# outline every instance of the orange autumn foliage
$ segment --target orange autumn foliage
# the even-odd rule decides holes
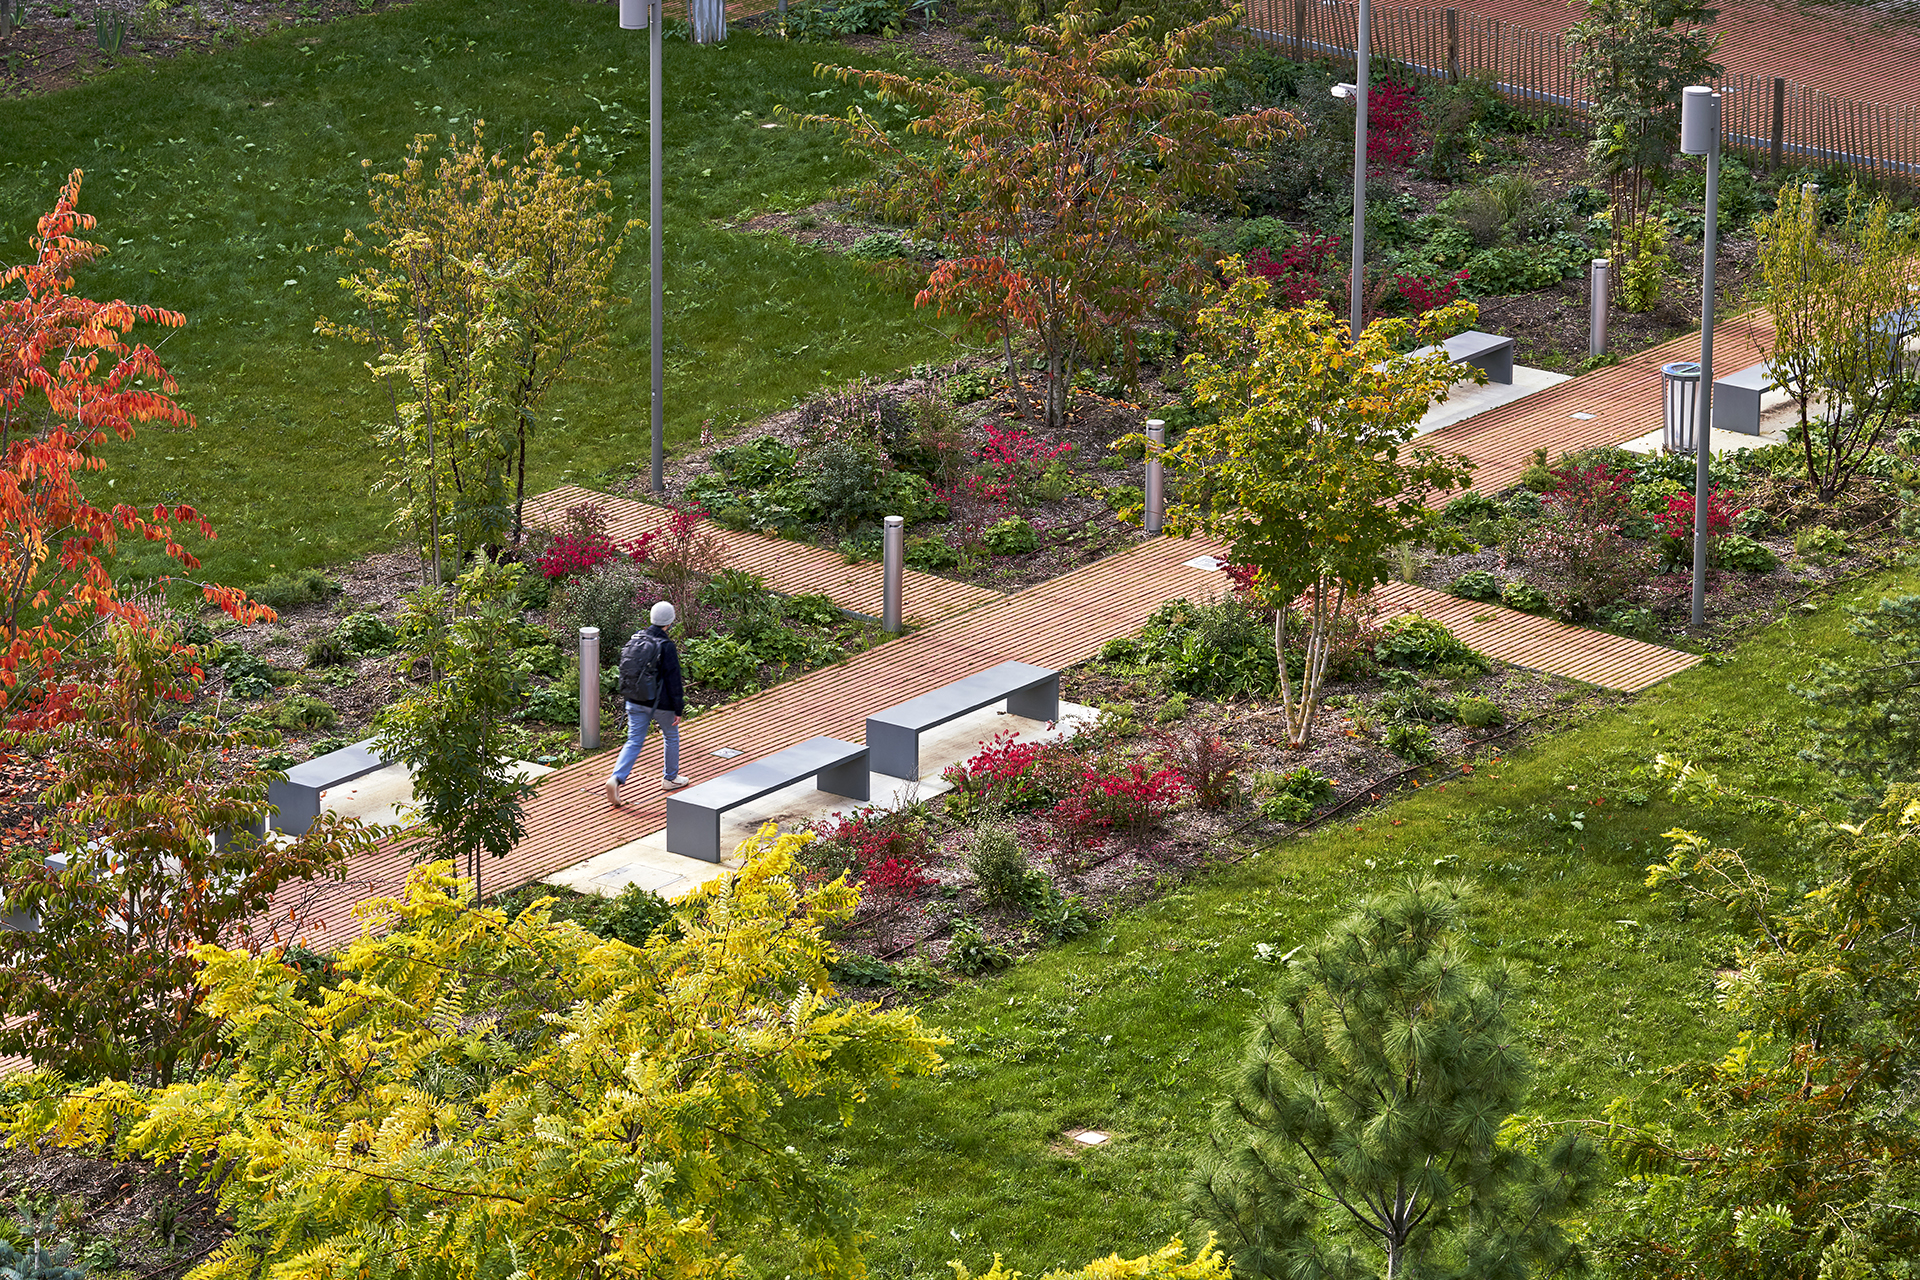
[[[84,642],[116,619],[143,630],[153,625],[146,611],[117,592],[108,564],[122,537],[158,542],[183,571],[198,569],[200,563],[175,537],[178,528],[212,539],[212,527],[191,506],[155,506],[149,514],[123,503],[104,509],[90,501],[81,484],[86,473],[104,469],[103,446],[133,439],[135,423],[158,421],[191,428],[194,418],[171,399],[178,386],[149,346],[126,339],[139,322],[179,328],[185,317],[151,306],[93,300],[73,294],[76,272],[106,252],[80,235],[96,226],[94,217],[77,212],[82,173],[74,170],[30,241],[35,261],[0,270],[0,405],[0,722],[13,729],[43,728],[71,720],[84,673],[80,651]],[[240,621],[272,619],[272,613],[233,588],[201,583],[203,597]]]

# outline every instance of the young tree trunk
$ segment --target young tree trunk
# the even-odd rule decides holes
[[[1312,590],[1302,676],[1297,697],[1287,664],[1287,621],[1291,602],[1276,609],[1275,630],[1276,657],[1290,750],[1303,750],[1311,745],[1313,728],[1332,645],[1334,628],[1345,609],[1347,600],[1344,586],[1330,582],[1323,575]]]
[[[1002,326],[1003,348],[1004,349],[1010,388],[1022,418],[1026,420],[1031,420],[1031,408],[1027,399],[1011,341],[1011,326]]]

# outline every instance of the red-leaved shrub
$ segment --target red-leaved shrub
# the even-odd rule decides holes
[[[1555,611],[1568,621],[1586,622],[1635,595],[1654,574],[1656,564],[1650,548],[1624,537],[1616,524],[1591,522],[1555,493],[1543,503],[1539,520],[1514,536],[1503,553],[1503,566],[1521,572],[1525,580],[1546,593]]]
[[[1053,763],[1058,749],[1046,743],[1015,741],[1011,730],[992,736],[972,758],[944,770],[941,777],[955,788],[949,795],[949,809],[959,811],[986,805],[1012,812],[1031,811],[1045,806],[1053,797]]]
[[[1668,496],[1666,509],[1657,519],[1661,532],[1670,542],[1681,544],[1680,550],[1691,552],[1695,518],[1695,497],[1690,492]],[[1732,506],[1720,489],[1709,489],[1708,495],[1706,531],[1710,546],[1733,531],[1734,519],[1747,508]]]
[[[1631,505],[1632,473],[1625,468],[1613,469],[1596,462],[1588,465],[1564,464],[1551,470],[1554,497],[1574,515],[1594,523],[1615,524],[1625,517]]]
[[[1470,277],[1469,269],[1462,267],[1450,277],[1397,273],[1391,277],[1394,288],[1413,314],[1422,314],[1446,306],[1456,298],[1461,287]]]
[[[552,536],[535,565],[544,578],[551,580],[583,574],[602,562],[623,554],[640,561],[648,560],[656,535],[654,531],[644,532],[637,538],[624,542],[615,542],[608,531],[604,510],[597,502],[587,501],[566,509],[561,527]]]
[[[811,880],[826,881],[845,873],[863,882],[869,894],[894,902],[911,898],[937,881],[926,872],[930,842],[922,825],[909,813],[865,807],[846,814],[837,814],[814,824],[815,838],[802,855]]]
[[[1246,261],[1248,270],[1271,281],[1288,306],[1300,306],[1311,300],[1327,298],[1337,280],[1332,275],[1334,260],[1342,243],[1338,236],[1307,233],[1284,251],[1277,262],[1264,247],[1255,249]]]
[[[1383,81],[1371,85],[1368,96],[1368,128],[1367,155],[1369,164],[1403,166],[1418,156],[1422,148],[1421,132],[1422,114],[1416,91],[1411,85],[1397,81]]]
[[[1127,763],[1124,772],[1110,773],[1085,765],[1047,814],[1053,843],[1063,852],[1072,853],[1099,845],[1114,831],[1137,836],[1192,791],[1178,770],[1167,766],[1151,772],[1140,760]]]

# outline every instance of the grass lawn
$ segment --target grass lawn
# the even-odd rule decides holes
[[[1132,1255],[1193,1229],[1181,1204],[1182,1183],[1271,970],[1254,949],[1268,943],[1276,955],[1315,938],[1364,895],[1421,872],[1462,877],[1478,886],[1471,940],[1487,958],[1512,964],[1522,981],[1514,1016],[1541,1068],[1530,1108],[1557,1117],[1595,1116],[1618,1094],[1656,1105],[1668,1088],[1662,1068],[1720,1053],[1733,1032],[1712,1002],[1711,971],[1731,956],[1729,925],[1641,887],[1646,865],[1664,854],[1663,832],[1683,823],[1754,851],[1765,868],[1786,853],[1776,835],[1674,806],[1643,771],[1658,751],[1684,757],[1728,778],[1806,802],[1826,797],[1819,777],[1799,761],[1798,703],[1784,687],[1810,667],[1812,653],[1845,643],[1843,614],[1835,604],[1778,623],[1741,646],[1723,665],[1700,668],[1499,763],[1436,779],[1400,803],[1227,866],[1068,945],[1047,949],[1002,978],[969,985],[922,1009],[954,1042],[945,1074],[876,1098],[850,1132],[819,1118],[818,1137],[853,1185],[875,1238],[868,1255],[877,1276],[941,1276],[950,1257],[982,1270],[996,1250],[1027,1275],[1116,1250]],[[1115,1133],[1108,1147],[1076,1150],[1058,1135],[1081,1125]],[[1920,586],[1920,577],[1902,572],[1841,598]]]
[[[212,576],[245,586],[279,570],[332,563],[390,543],[388,505],[368,493],[381,462],[372,435],[389,408],[363,367],[370,351],[314,336],[315,316],[349,314],[334,248],[365,216],[362,159],[393,169],[414,133],[459,131],[484,118],[490,145],[516,157],[530,132],[586,128],[588,166],[606,171],[625,217],[646,214],[646,35],[620,31],[612,8],[563,0],[424,0],[377,15],[281,32],[236,49],[127,69],[55,96],[0,102],[0,262],[24,261],[34,218],[49,207],[70,168],[86,170],[81,208],[101,218],[95,237],[113,252],[78,288],[187,313],[184,331],[151,331],[200,425],[195,433],[148,429],[132,445],[108,450],[108,499],[191,502],[210,516],[220,540],[200,550]],[[828,382],[948,356],[947,334],[902,291],[880,285],[842,259],[724,228],[744,213],[823,199],[854,170],[828,138],[768,124],[775,104],[844,110],[850,91],[810,74],[817,59],[855,61],[840,50],[738,34],[721,48],[666,42],[667,429],[671,442],[755,418]],[[529,472],[530,493],[646,457],[648,429],[646,233],[635,229],[614,283],[634,304],[617,309],[607,361],[554,393]],[[123,572],[152,571],[159,559],[145,545],[128,553]]]

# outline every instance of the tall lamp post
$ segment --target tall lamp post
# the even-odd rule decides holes
[[[651,493],[664,495],[663,379],[662,156],[662,0],[619,0],[619,18],[622,29],[631,30],[645,28],[649,30],[649,113],[650,197],[649,222],[651,306]]]
[[[1720,94],[1705,86],[1689,86],[1682,91],[1681,153],[1706,157],[1701,353],[1695,438],[1696,458],[1692,599],[1691,622],[1696,629],[1704,625],[1704,599],[1708,552],[1707,531],[1713,377],[1713,338],[1718,208],[1718,189],[1722,135]]]
[[[1356,24],[1356,83],[1336,83],[1331,90],[1333,97],[1353,100],[1355,108],[1355,152],[1353,182],[1352,256],[1349,307],[1350,341],[1357,342],[1362,330],[1365,241],[1366,177],[1370,56],[1371,0],[1359,0]]]

